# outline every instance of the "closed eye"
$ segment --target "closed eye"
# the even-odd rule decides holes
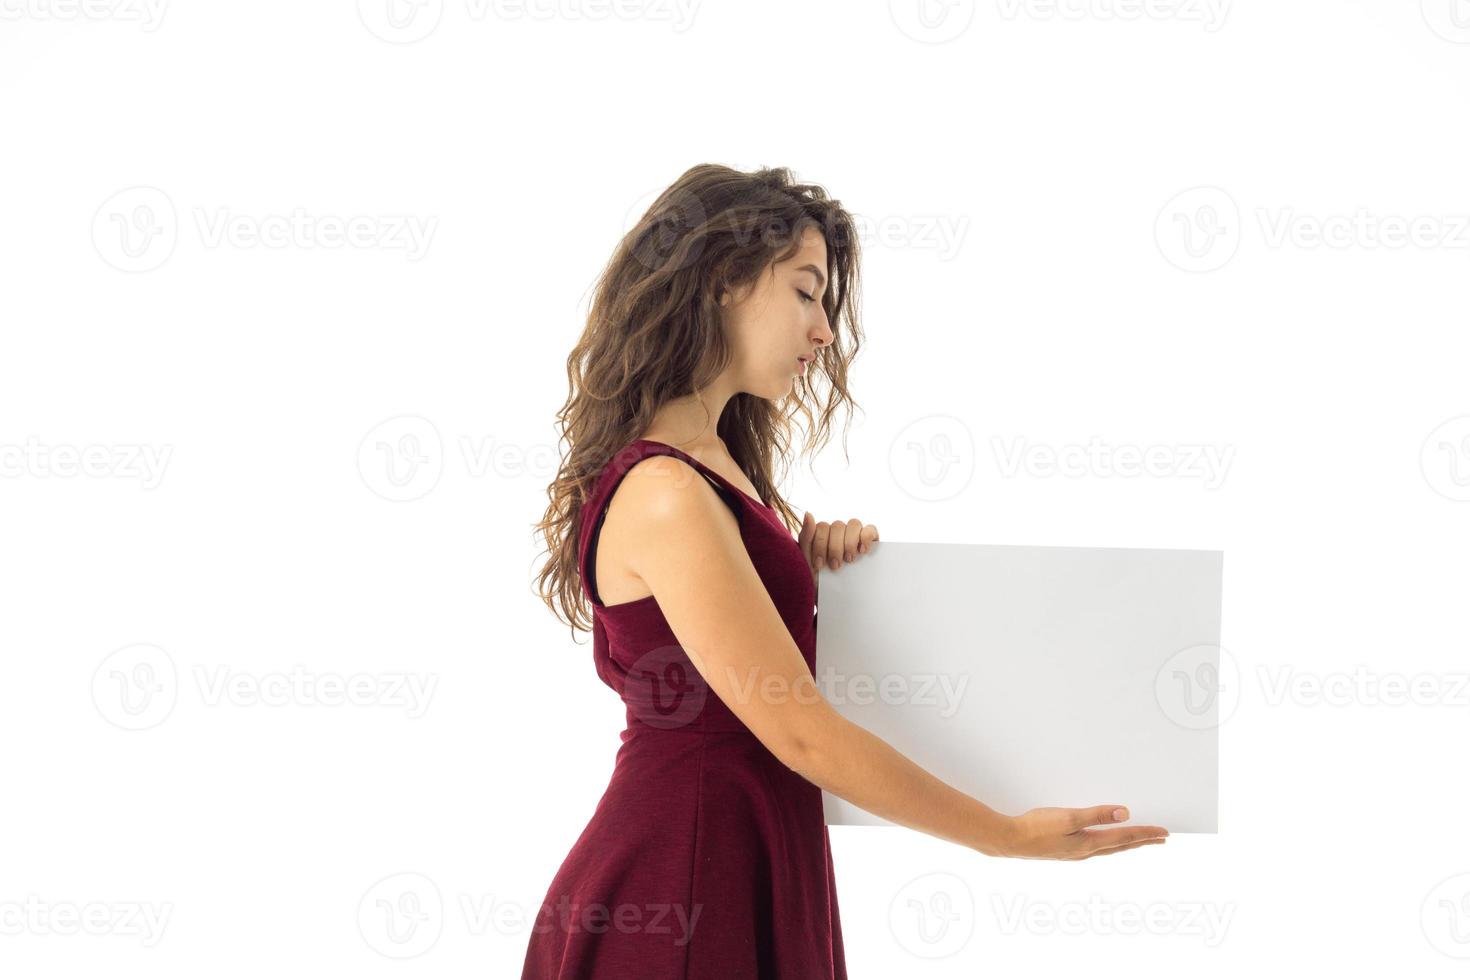
[[[799,289],[797,289],[798,294],[803,297],[804,301],[809,303],[815,301],[813,296]]]

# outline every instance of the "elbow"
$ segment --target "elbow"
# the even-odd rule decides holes
[[[819,773],[823,760],[830,758],[836,727],[844,721],[824,700],[814,705],[804,706],[799,716],[786,726],[779,741],[779,750],[773,750],[773,754],[788,768],[812,782],[818,781],[814,776]]]

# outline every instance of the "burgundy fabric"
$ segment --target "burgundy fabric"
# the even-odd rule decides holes
[[[595,588],[595,541],[608,501],[630,466],[651,455],[674,455],[699,471],[735,512],[752,562],[810,669],[815,670],[814,586],[802,550],[775,510],[753,498],[713,470],[672,446],[640,438],[614,456],[599,475],[581,513],[578,572],[593,609],[593,659],[598,674],[626,704],[626,721],[609,783],[586,827],[561,864],[534,921],[521,980],[847,980],[830,847],[819,788],[782,764],[709,689],[676,640],[653,596],[605,607]]]

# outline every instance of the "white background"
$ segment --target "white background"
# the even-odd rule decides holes
[[[861,407],[847,443],[792,471],[783,492],[824,521],[861,517],[888,539],[1225,550],[1224,643],[1240,665],[1237,709],[1221,730],[1221,832],[1080,863],[993,860],[901,829],[835,828],[832,837],[851,978],[1041,975],[1230,977],[1265,970],[1461,976],[1470,952],[1470,848],[1464,835],[1470,398],[1465,306],[1470,10],[1462,0],[1248,3],[998,0],[937,5],[735,3],[488,7],[475,0],[434,0],[396,29],[381,2],[96,4],[1,3],[0,592],[4,639],[0,972],[13,977],[517,977],[531,914],[607,783],[624,709],[531,589],[565,373],[598,270],[649,198],[694,163],[790,166],[865,218],[864,346],[851,376]],[[316,689],[277,686],[293,676],[366,685],[366,703],[324,704]],[[1162,446],[1165,466],[1127,477],[1101,459]],[[406,899],[423,913],[390,934],[380,902]],[[1062,472],[1044,462],[1091,443],[1103,452]],[[359,239],[329,248],[320,235],[355,217]],[[1382,682],[1417,678],[1416,698],[1384,696]],[[1211,476],[1186,461],[1208,450],[1230,463]],[[394,229],[408,219],[431,231],[415,246]],[[415,708],[395,683],[432,684]]]

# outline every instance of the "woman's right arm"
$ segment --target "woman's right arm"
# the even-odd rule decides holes
[[[807,666],[749,558],[735,516],[703,477],[682,460],[659,455],[633,465],[609,505],[607,524],[618,521],[627,567],[647,585],[680,645],[711,690],[782,763],[817,786],[881,818],[994,856],[1076,859],[1162,842],[1168,831],[1155,825],[1086,829],[1099,824],[1115,824],[1114,805],[1082,808],[1037,808],[1016,816],[1002,814],[933,776],[877,736],[842,717],[820,693]]]

